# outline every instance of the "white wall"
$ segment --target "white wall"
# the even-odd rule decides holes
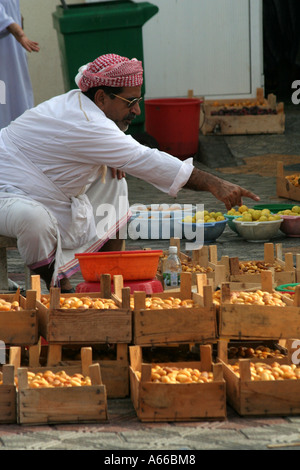
[[[159,7],[159,12],[143,25],[146,98],[176,96],[186,96],[188,90],[193,89],[195,95],[218,98],[236,96],[255,96],[256,87],[263,85],[262,67],[261,5],[262,0],[148,0]],[[30,38],[39,42],[41,49],[39,53],[32,53],[28,55],[29,66],[34,92],[36,104],[51,97],[64,92],[57,36],[52,21],[52,14],[61,0],[20,0],[21,10],[24,17],[24,30]],[[83,0],[66,0],[68,4],[83,3]],[[145,0],[135,0],[136,4]]]
[[[164,97],[175,97],[186,96],[187,90],[192,89],[196,96],[204,96],[208,98],[230,98],[234,96],[242,97],[256,94],[256,88],[263,84],[262,47],[262,0],[151,0],[151,3],[159,7],[159,12],[143,26],[144,46],[144,59],[146,70],[146,94],[147,98]],[[144,0],[134,0],[139,4]]]
[[[56,30],[54,30],[52,20],[52,13],[56,10],[56,5],[60,5],[60,0],[20,0],[20,4],[21,12],[24,18],[24,30],[29,38],[38,42],[41,50],[37,53],[32,53],[28,54],[29,67],[34,93],[35,105],[47,99],[64,92],[64,91]],[[78,0],[67,0],[67,3],[82,3]]]

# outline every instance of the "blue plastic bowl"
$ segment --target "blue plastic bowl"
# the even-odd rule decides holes
[[[203,225],[204,237],[204,243],[208,244],[214,242],[221,236],[225,229],[226,225],[228,221],[227,216],[226,216],[225,220],[213,222],[206,223],[200,224],[202,223],[193,223],[179,222],[182,226],[182,238],[186,238],[185,234],[190,234],[196,231],[197,226],[202,227]],[[195,237],[189,240],[192,241],[196,238]]]

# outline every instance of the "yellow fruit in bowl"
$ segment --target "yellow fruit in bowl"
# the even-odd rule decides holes
[[[268,217],[265,215],[261,215],[258,220],[259,221],[268,221]]]
[[[234,215],[232,216],[236,215],[236,211],[233,207],[232,209],[228,210],[227,215]]]
[[[244,212],[242,216],[242,220],[247,222],[251,222],[253,221],[252,216],[250,213],[246,212]]]
[[[263,208],[261,212],[262,216],[268,216],[272,213],[271,212],[269,209],[265,208],[264,210]]]
[[[213,223],[223,221],[227,220],[226,219],[223,213],[219,211],[209,211],[205,210],[203,211],[199,211],[195,213],[194,217],[196,222],[199,223]]]
[[[300,206],[294,206],[291,211],[291,209],[286,209],[278,212],[277,214],[279,215],[282,214],[280,215],[296,216],[300,216],[300,213],[298,213],[296,208]]]
[[[242,213],[248,210],[248,207],[245,205],[241,205],[238,210],[241,214]]]
[[[253,220],[257,220],[259,219],[261,215],[261,211],[259,210],[254,210],[252,214],[252,216]]]
[[[203,222],[204,220],[204,211],[197,211],[194,216],[194,218],[196,222],[198,221]]]
[[[300,214],[300,206],[296,206],[298,205],[292,207],[292,211],[297,213]]]
[[[193,216],[189,215],[188,215],[184,217],[183,222],[188,223],[193,223],[194,221],[194,220]]]

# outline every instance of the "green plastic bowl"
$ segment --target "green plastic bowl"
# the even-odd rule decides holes
[[[283,210],[287,210],[291,209],[297,204],[259,204],[252,207],[256,210],[269,209],[272,213],[276,213]]]
[[[291,293],[291,294],[296,292],[295,291],[291,289],[288,288],[293,287],[295,287],[299,285],[299,283],[288,283],[290,284],[285,284],[277,286],[275,288],[276,291]]]
[[[235,215],[229,215],[226,213],[222,214],[228,219],[227,226],[228,224],[228,227],[238,235],[239,235],[238,230],[237,232],[236,226],[233,221],[235,219],[241,216]]]

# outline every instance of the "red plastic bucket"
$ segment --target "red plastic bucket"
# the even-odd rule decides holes
[[[154,137],[159,145],[160,150],[167,152],[183,160],[196,154],[198,150],[199,140],[199,131],[200,109],[202,100],[185,98],[166,98],[162,99],[145,100],[145,129],[147,133]]]

